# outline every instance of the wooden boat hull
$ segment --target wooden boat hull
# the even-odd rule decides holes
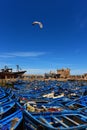
[[[11,111],[15,105],[15,102],[14,101],[10,101],[3,104],[0,104],[0,118],[1,118],[5,117],[11,113]]]
[[[28,112],[25,109],[24,114],[24,125],[26,130],[36,130],[34,129],[41,130],[59,130],[57,129],[64,130],[81,130],[79,129],[84,130],[86,127],[87,129],[87,118],[86,118],[80,114],[74,113],[70,114],[72,113],[41,113],[32,115]],[[73,121],[75,120],[74,119],[76,116],[78,120]],[[74,117],[73,119],[69,119],[73,116]],[[81,116],[81,118],[78,117]],[[54,121],[54,124],[51,123],[53,123]],[[62,120],[61,119],[62,116]],[[63,120],[63,122],[61,121]],[[67,122],[68,120],[68,124]],[[81,119],[82,118],[84,119]],[[51,119],[51,122],[50,121]]]
[[[20,123],[22,123],[23,118],[22,111],[20,110],[18,110],[9,116],[5,117],[5,118],[0,120],[0,125],[1,129],[5,129],[5,128],[9,130],[11,130],[12,126],[14,130],[18,130]]]
[[[21,71],[17,72],[0,72],[0,79],[11,78],[13,77],[16,78],[23,75],[26,71]]]

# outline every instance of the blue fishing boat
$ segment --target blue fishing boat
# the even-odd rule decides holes
[[[0,129],[3,130],[19,130],[20,129],[20,125],[22,122],[23,118],[22,111],[20,110],[18,110],[16,111],[12,114],[8,116],[7,116],[4,118],[0,120]]]
[[[53,112],[40,113],[36,113],[32,114],[25,110],[24,111],[23,113],[24,117],[24,128],[27,130],[36,130],[34,129],[39,130],[59,130],[57,129],[62,130],[85,130],[87,127],[87,117],[82,115],[83,114],[72,112],[74,113],[65,113],[55,112],[51,113]]]
[[[0,95],[0,99],[4,98],[6,95],[4,92],[1,92]]]
[[[79,111],[84,115],[87,116],[87,106],[83,108]]]
[[[2,103],[2,104],[6,102],[8,102],[12,100],[9,95],[8,97],[7,95],[7,97],[0,99],[0,103]]]
[[[6,116],[11,113],[12,110],[15,106],[15,102],[14,101],[10,101],[3,104],[0,104],[0,119]]]
[[[21,107],[19,103],[15,103],[14,105],[14,102],[10,102],[9,104],[3,104],[3,110],[1,106],[0,108],[1,110],[0,117],[1,117],[0,120],[0,129],[3,130],[19,130],[21,127],[21,130],[23,130],[23,115]]]
[[[83,107],[87,107],[87,96],[83,96],[79,98],[68,103],[66,105],[69,109],[76,110],[80,110],[85,108]]]

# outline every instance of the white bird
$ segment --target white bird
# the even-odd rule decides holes
[[[43,24],[41,22],[35,21],[31,24],[33,25],[38,24],[41,29],[43,28]]]

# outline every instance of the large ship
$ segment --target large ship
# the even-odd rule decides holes
[[[17,65],[17,71],[13,71],[13,69],[6,66],[2,69],[1,68],[0,75],[0,79],[4,79],[15,78],[21,77],[26,71],[25,70],[23,71],[19,69],[19,65]]]

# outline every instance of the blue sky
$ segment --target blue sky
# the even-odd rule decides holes
[[[29,74],[30,73],[43,73],[48,72],[51,70],[56,71],[56,69],[66,68],[70,68],[71,70],[71,74],[78,74],[87,73],[87,62],[86,57],[87,53],[87,1],[85,0],[3,0],[1,1],[0,2],[0,68],[4,68],[4,65],[8,65],[10,67],[16,68],[17,63],[22,69],[27,69]],[[38,25],[32,26],[32,21],[41,21],[43,24],[43,29],[40,29]]]

